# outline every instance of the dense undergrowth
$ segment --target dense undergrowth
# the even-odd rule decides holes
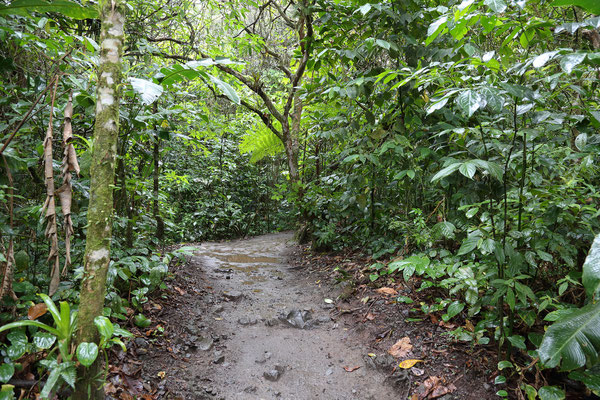
[[[415,308],[461,324],[453,333],[455,339],[499,348],[499,384],[510,383],[498,396],[548,399],[565,397],[561,379],[540,386],[538,377],[559,366],[597,395],[600,391],[598,372],[598,243],[591,245],[600,228],[598,162],[600,117],[598,80],[600,64],[600,11],[594,1],[492,0],[384,2],[380,3],[312,1],[293,4],[238,2],[182,2],[132,2],[129,8],[124,69],[129,79],[122,84],[119,140],[114,191],[115,217],[105,315],[120,325],[149,323],[141,311],[149,293],[161,287],[170,263],[186,253],[164,251],[166,244],[232,238],[296,228],[320,251],[353,247],[373,256],[368,278],[376,285],[418,277],[419,289],[436,301]],[[1,69],[0,98],[0,262],[2,305],[1,324],[35,315],[52,323],[37,294],[51,292],[53,299],[76,307],[84,258],[92,156],[99,25],[92,7],[77,4],[32,6],[22,11],[3,3],[0,8]],[[54,377],[53,389],[73,384],[75,349],[50,350],[59,344],[41,331],[22,327],[3,337],[0,379]],[[50,176],[59,188],[71,185],[72,196],[60,197],[55,213],[48,212]],[[74,136],[61,142],[59,133],[69,118]],[[60,160],[72,144],[79,165]],[[73,116],[64,117],[72,93]]]

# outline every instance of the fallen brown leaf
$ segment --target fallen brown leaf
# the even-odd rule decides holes
[[[134,400],[134,397],[128,393],[123,391],[119,396],[119,399],[122,400]]]
[[[362,367],[360,366],[349,367],[345,366],[347,367],[343,367],[345,371],[350,372],[352,372],[359,369],[360,368]]]
[[[447,329],[455,329],[456,327],[456,325],[451,323],[443,322],[445,321],[440,321],[438,325]]]
[[[375,290],[375,291],[380,294],[389,295],[397,295],[398,293],[395,289],[388,287],[383,287],[381,288]]]
[[[406,357],[413,347],[410,341],[410,337],[404,337],[396,342],[387,352],[394,357],[399,358]]]
[[[447,385],[445,379],[435,376],[431,376],[423,382],[423,389],[425,390],[420,393],[418,399],[421,400],[430,399],[434,399],[453,392],[456,390],[455,384],[451,383]]]
[[[370,321],[374,320],[376,318],[375,315],[369,312],[366,316],[366,319]]]
[[[47,307],[45,303],[38,303],[28,309],[28,317],[30,320],[34,320],[45,314],[47,311]]]
[[[186,294],[186,292],[182,289],[176,286],[174,288],[181,296],[182,294],[182,296]]]

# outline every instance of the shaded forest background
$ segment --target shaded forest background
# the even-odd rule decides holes
[[[164,285],[172,261],[185,258],[186,250],[166,251],[166,245],[243,237],[292,228],[317,251],[337,251],[349,247],[371,255],[373,262],[362,274],[372,286],[410,279],[431,301],[414,307],[423,315],[434,314],[459,326],[450,333],[456,340],[499,349],[498,396],[535,399],[565,398],[564,384],[541,384],[535,376],[559,367],[594,393],[600,393],[598,365],[600,308],[596,302],[600,280],[599,241],[589,251],[600,228],[599,149],[600,7],[592,0],[497,0],[369,2],[359,1],[149,1],[127,2],[114,199],[113,237],[104,318],[116,331],[102,337],[119,345],[127,324],[146,325],[143,304]],[[0,268],[3,324],[23,318],[51,318],[42,312],[39,292],[77,308],[84,258],[94,130],[100,25],[94,4],[20,0],[0,3],[0,154]],[[53,350],[62,340],[56,332],[12,329],[1,345],[0,382],[23,374],[54,377],[46,395],[75,381],[75,359],[84,364],[74,348]],[[72,364],[62,366],[57,354],[70,355]],[[331,273],[345,279],[343,264]]]

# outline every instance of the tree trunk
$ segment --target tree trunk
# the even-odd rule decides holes
[[[157,128],[157,124],[155,121],[154,126],[155,134],[153,152],[153,162],[154,166],[153,175],[153,215],[157,224],[156,233],[157,238],[162,242],[164,235],[164,222],[160,214],[159,205],[159,179],[160,175],[159,172],[160,144],[160,139]],[[153,106],[154,115],[158,113],[158,105],[156,101]]]
[[[94,134],[94,146],[92,158],[90,194],[83,281],[81,287],[77,338],[77,343],[86,342],[98,342],[99,337],[97,329],[94,324],[94,319],[102,314],[106,287],[106,279],[110,258],[110,244],[112,232],[113,206],[113,189],[119,120],[119,87],[121,80],[121,57],[124,38],[124,3],[120,0],[101,0],[99,4],[101,19],[101,46],[98,73],[96,115]],[[82,369],[73,399],[77,400],[92,399],[103,399],[103,384],[99,358],[91,367]]]
[[[157,134],[155,138],[153,153],[154,162],[153,181],[153,215],[155,219],[157,224],[156,233],[157,238],[162,242],[164,235],[164,222],[160,214],[159,205],[159,160],[160,140]]]

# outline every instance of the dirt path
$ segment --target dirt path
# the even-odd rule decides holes
[[[165,376],[160,388],[165,398],[180,399],[362,399],[397,399],[400,395],[385,381],[386,375],[365,366],[366,348],[362,347],[343,322],[332,319],[333,306],[324,301],[328,294],[301,271],[285,263],[291,247],[292,234],[285,233],[229,242],[202,244],[186,269],[188,275],[179,290],[185,292],[176,308],[163,313],[171,341],[164,352],[154,350],[148,355],[143,348],[148,345],[143,338],[137,343],[142,354],[144,375],[148,377]]]

